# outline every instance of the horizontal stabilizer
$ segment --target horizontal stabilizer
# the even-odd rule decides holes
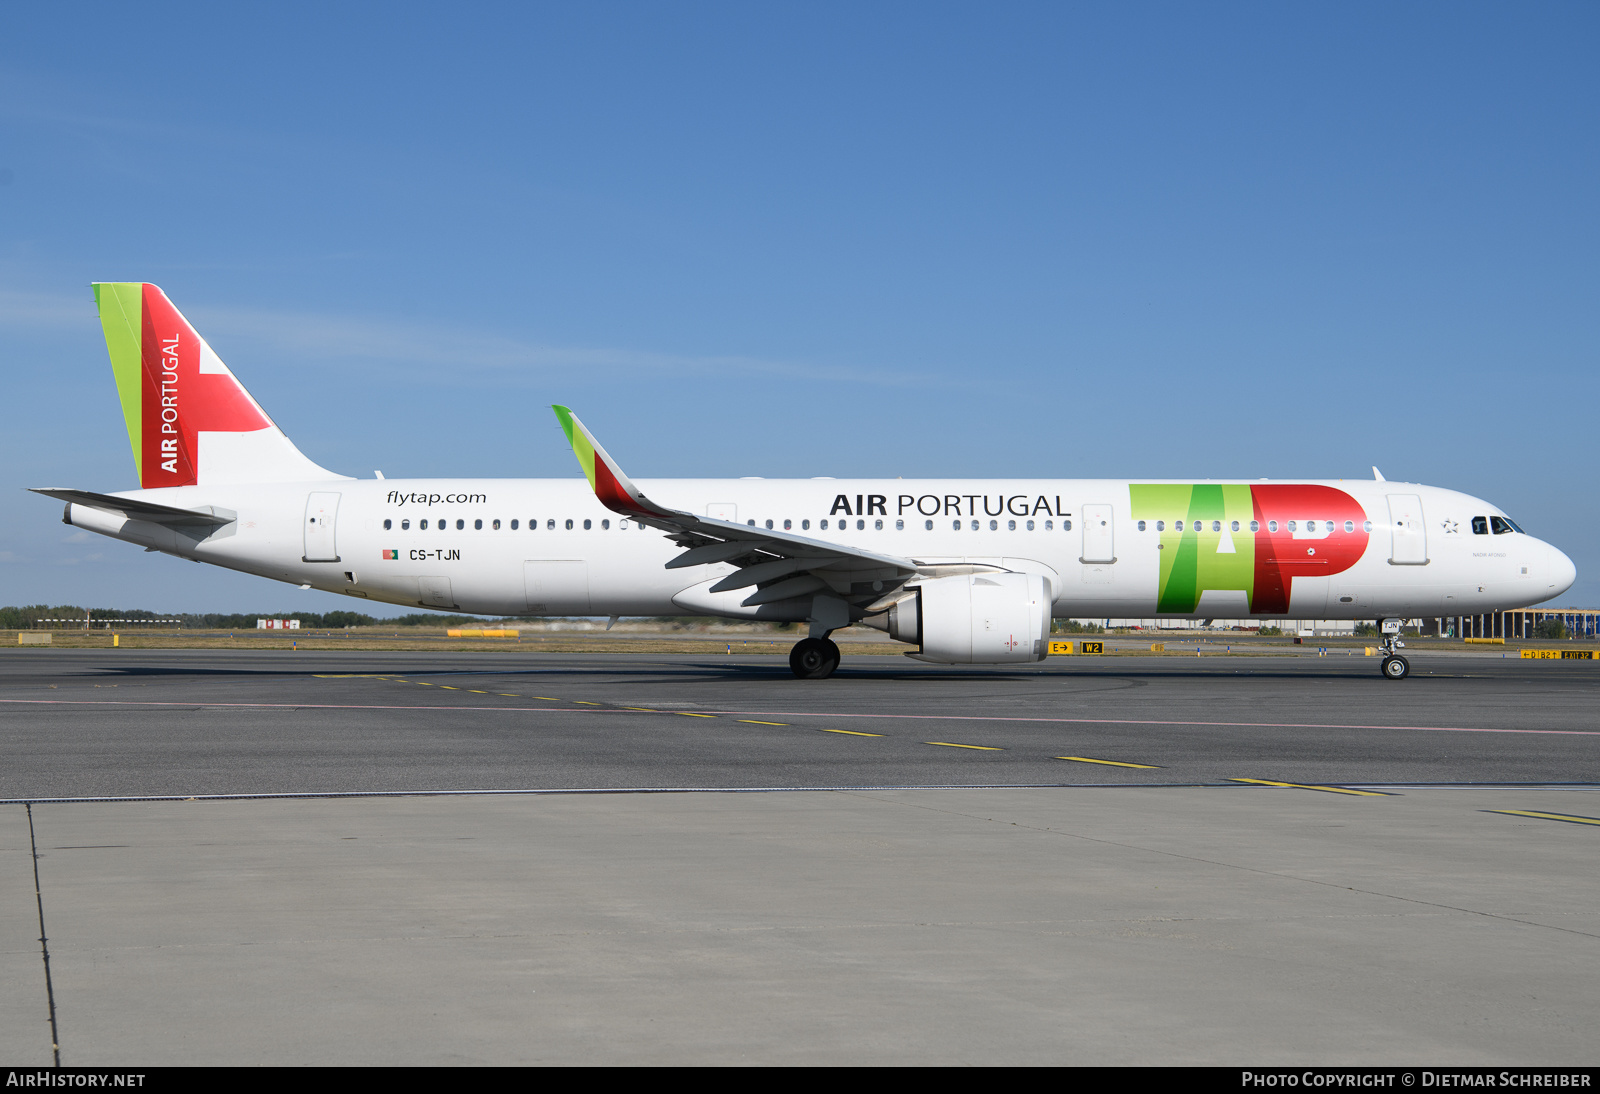
[[[226,524],[236,519],[236,513],[207,506],[196,509],[184,509],[134,499],[65,488],[29,488],[34,492],[66,502],[121,515],[130,520],[138,520],[173,527],[205,527]]]

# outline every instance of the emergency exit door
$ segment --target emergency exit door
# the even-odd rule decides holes
[[[314,492],[309,495],[305,513],[303,562],[340,562],[336,547],[336,516],[341,494],[334,492]]]
[[[1424,565],[1428,563],[1426,535],[1421,498],[1415,495],[1388,495],[1387,500],[1391,518],[1392,546],[1390,562],[1396,565]]]
[[[1082,554],[1079,561],[1085,564],[1109,564],[1115,562],[1113,512],[1111,504],[1084,504],[1081,513],[1082,539]]]

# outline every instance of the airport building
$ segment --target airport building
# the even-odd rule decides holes
[[[1473,616],[1459,616],[1427,621],[1423,634],[1442,634],[1455,637],[1527,639],[1535,637],[1538,624],[1546,620],[1555,620],[1563,623],[1570,638],[1594,640],[1600,630],[1600,609],[1556,608],[1542,608],[1502,612]]]

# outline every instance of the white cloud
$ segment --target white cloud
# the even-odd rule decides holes
[[[811,381],[862,382],[886,387],[925,383],[925,377],[888,371],[793,363],[742,355],[697,355],[617,348],[550,345],[482,332],[314,314],[235,309],[208,309],[202,313],[207,330],[248,337],[312,359],[330,357],[502,373],[531,371],[557,375],[575,369],[657,374],[792,377]]]
[[[437,381],[437,367],[483,372],[503,383],[508,374],[565,374],[577,369],[664,375],[791,378],[809,382],[862,383],[885,387],[942,386],[942,381],[913,373],[789,362],[744,355],[683,354],[621,348],[549,345],[480,331],[317,314],[231,308],[191,309],[188,316],[226,360],[228,355],[222,348],[233,337],[246,338],[311,361],[339,359],[424,367],[429,382]],[[82,329],[95,323],[92,297],[86,292],[83,298],[0,288],[0,329]]]
[[[93,292],[86,287],[82,298],[59,295],[0,289],[0,329],[41,329],[84,328],[95,323]]]

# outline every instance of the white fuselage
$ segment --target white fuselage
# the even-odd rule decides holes
[[[1365,537],[1358,557],[1338,574],[1296,577],[1285,609],[1256,611],[1240,589],[1202,589],[1191,611],[1162,610],[1162,539],[1151,518],[1140,531],[1127,480],[761,480],[641,480],[648,496],[679,509],[932,564],[967,561],[1045,575],[1057,617],[1119,617],[1364,619],[1482,613],[1528,606],[1561,594],[1576,577],[1572,562],[1555,547],[1522,532],[1474,534],[1473,519],[1501,513],[1484,501],[1446,489],[1382,481],[1327,481],[1287,486],[1331,487],[1350,497],[1366,515],[1353,534],[1314,511],[1292,515],[1317,527],[1306,551],[1349,534]],[[70,524],[171,553],[276,580],[376,601],[489,615],[588,615],[739,614],[737,598],[712,605],[686,592],[734,570],[728,563],[667,570],[680,549],[661,534],[605,509],[584,480],[364,480],[180,487],[118,494],[182,508],[218,507],[238,517],[204,538],[74,504],[66,514]],[[1390,524],[1395,497],[1420,498],[1422,536],[1397,549]],[[1110,519],[1090,530],[1084,512]]]

